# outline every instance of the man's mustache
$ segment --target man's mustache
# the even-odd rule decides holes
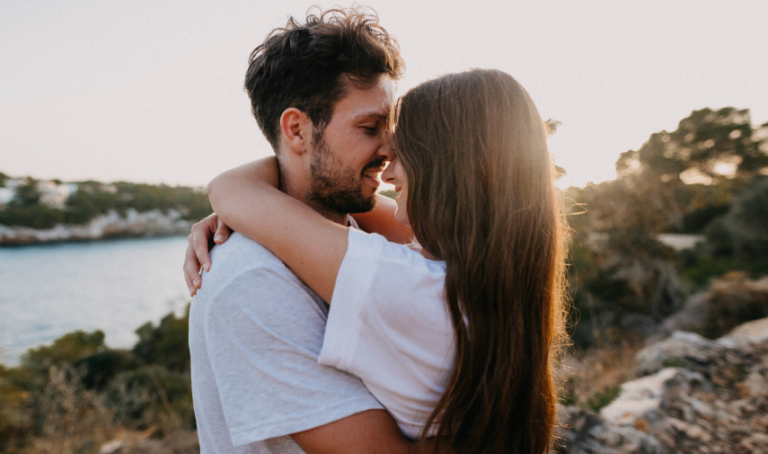
[[[373,160],[366,165],[363,170],[363,173],[368,170],[374,168],[383,170],[384,166],[387,161],[383,159],[379,158],[375,160]]]

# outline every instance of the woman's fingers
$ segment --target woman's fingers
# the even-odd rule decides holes
[[[208,272],[212,264],[209,255],[209,247],[214,244],[213,238],[215,237],[217,243],[222,243],[228,239],[230,232],[229,228],[225,224],[219,220],[217,215],[214,213],[192,226],[190,235],[188,237],[188,246],[185,255],[185,259],[183,268],[186,282],[191,295],[194,296],[196,292],[200,287],[202,282],[200,274],[201,266]]]
[[[210,271],[211,263],[209,255],[209,244],[218,224],[218,218],[213,214],[192,226],[191,233],[190,245],[194,250],[198,264],[202,265],[207,271]]]
[[[219,218],[218,223],[214,237],[214,242],[218,244],[222,244],[228,239],[231,232],[228,226],[226,226]]]
[[[195,295],[196,291],[200,284],[201,280],[199,272],[200,268],[200,265],[197,259],[194,248],[191,241],[192,235],[188,236],[188,246],[186,250],[183,268],[185,280],[191,296]]]

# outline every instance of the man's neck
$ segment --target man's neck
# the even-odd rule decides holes
[[[349,218],[349,214],[330,211],[321,206],[311,202],[308,197],[308,193],[306,189],[293,184],[290,178],[287,178],[281,173],[279,189],[288,195],[302,202],[326,218],[345,227],[350,225]]]
[[[349,214],[342,214],[326,210],[321,207],[316,206],[308,201],[299,199],[327,219],[346,227],[350,225],[349,218]]]

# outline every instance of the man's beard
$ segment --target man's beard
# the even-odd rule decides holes
[[[310,193],[307,199],[310,205],[316,210],[322,214],[346,215],[352,213],[359,213],[371,211],[376,206],[378,199],[375,193],[368,197],[364,195],[361,182],[362,174],[358,175],[352,168],[345,167],[321,136],[315,142],[310,169],[312,182]],[[372,167],[379,168],[384,164],[384,160],[377,158],[367,164],[363,171]]]

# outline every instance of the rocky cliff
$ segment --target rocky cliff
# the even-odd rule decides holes
[[[768,453],[768,318],[741,325],[726,336],[711,341],[693,333],[677,332],[667,339],[646,347],[637,353],[637,375],[642,378],[622,384],[620,396],[596,414],[574,407],[561,407],[560,445],[555,451],[562,454],[633,453],[641,454],[686,453]]]
[[[189,233],[192,222],[181,219],[181,213],[171,209],[164,213],[159,210],[139,212],[133,209],[128,209],[123,217],[115,211],[111,211],[107,214],[95,218],[86,225],[58,225],[51,229],[40,230],[23,227],[9,227],[0,225],[0,245],[20,245],[40,243],[68,241],[82,241],[97,240],[110,237],[171,235]]]

